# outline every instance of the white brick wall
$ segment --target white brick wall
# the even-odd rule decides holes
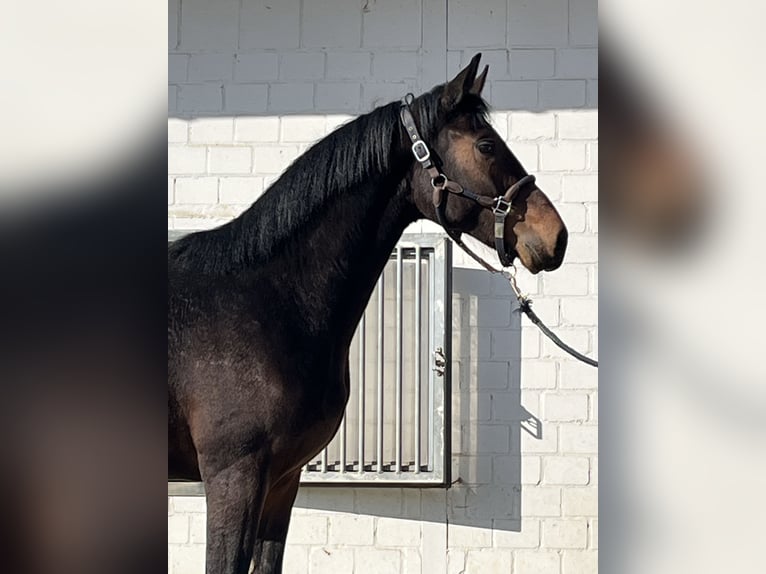
[[[186,0],[169,2],[169,227],[208,228],[234,217],[253,201],[306,146],[357,114],[413,91],[420,92],[454,73],[480,49],[491,69],[485,94],[493,106],[495,127],[559,209],[570,230],[570,249],[561,270],[540,276],[520,273],[520,287],[534,297],[536,311],[568,341],[587,353],[597,353],[597,247],[598,219],[597,34],[595,0],[557,0],[546,2],[449,0],[447,10],[438,0],[291,0],[267,3],[248,0]],[[454,259],[453,426],[453,486],[448,490],[303,488],[298,496],[288,542],[285,573],[401,573],[415,574],[512,572],[516,574],[592,574],[596,572],[598,395],[596,371],[571,360],[510,309],[510,291],[456,251]],[[203,572],[205,505],[200,497],[169,498],[169,571],[175,574]],[[434,228],[418,223],[411,231]]]

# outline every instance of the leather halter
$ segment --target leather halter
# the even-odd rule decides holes
[[[512,266],[513,260],[506,251],[504,238],[505,220],[513,210],[513,199],[522,187],[535,181],[535,175],[525,175],[509,187],[504,194],[492,198],[474,193],[446,177],[436,165],[431,151],[418,132],[410,106],[415,97],[408,93],[402,101],[400,109],[400,118],[412,143],[411,149],[414,157],[430,176],[433,189],[433,203],[438,221],[452,239],[472,257],[486,268],[490,268],[489,264],[467,247],[460,238],[461,232],[448,226],[446,219],[447,196],[451,194],[473,201],[483,208],[492,210],[494,217],[494,241],[499,260],[504,267]]]
[[[478,195],[449,180],[439,169],[433,161],[431,152],[419,134],[409,106],[414,100],[414,94],[408,94],[402,101],[400,109],[401,120],[412,143],[412,152],[415,158],[430,176],[433,189],[433,202],[438,220],[450,238],[470,256],[491,273],[501,275],[507,279],[518,301],[520,310],[556,345],[575,358],[591,366],[598,367],[598,361],[577,351],[565,343],[545,325],[532,309],[532,300],[527,296],[522,294],[516,282],[515,266],[505,250],[504,237],[505,218],[513,211],[513,201],[520,188],[535,181],[534,175],[526,175],[509,187],[505,193],[494,198]],[[448,226],[446,220],[446,206],[448,193],[474,201],[482,207],[493,211],[495,220],[494,231],[495,247],[501,263],[505,269],[497,269],[471,250],[461,239],[461,232]]]

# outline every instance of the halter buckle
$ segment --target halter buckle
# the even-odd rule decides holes
[[[411,148],[414,156],[417,161],[422,164],[426,162],[430,159],[430,151],[428,147],[423,140],[418,140],[413,143]]]

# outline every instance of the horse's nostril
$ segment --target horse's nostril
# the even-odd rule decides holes
[[[568,241],[568,232],[566,227],[562,226],[558,234],[554,251],[554,256],[557,261],[561,261],[563,259],[566,249]]]

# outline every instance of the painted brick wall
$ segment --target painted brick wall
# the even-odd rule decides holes
[[[252,203],[285,167],[311,143],[350,118],[411,91],[420,92],[452,75],[478,50],[490,66],[490,81],[484,93],[494,108],[493,123],[560,211],[570,231],[570,247],[563,267],[555,273],[534,277],[521,271],[520,286],[534,297],[537,312],[572,345],[597,356],[597,244],[598,222],[597,36],[595,0],[554,0],[550,2],[437,0],[279,0],[169,0],[169,135],[168,226],[177,230],[210,227],[231,219]],[[598,400],[596,372],[569,359],[513,311],[511,292],[456,251],[454,265],[453,332],[453,485],[449,490],[302,488],[295,507],[284,571],[291,573],[438,573],[591,574],[596,572],[598,459],[597,454]],[[169,497],[169,573],[182,574],[204,572],[204,498]],[[417,223],[407,232],[436,231],[431,223]]]

